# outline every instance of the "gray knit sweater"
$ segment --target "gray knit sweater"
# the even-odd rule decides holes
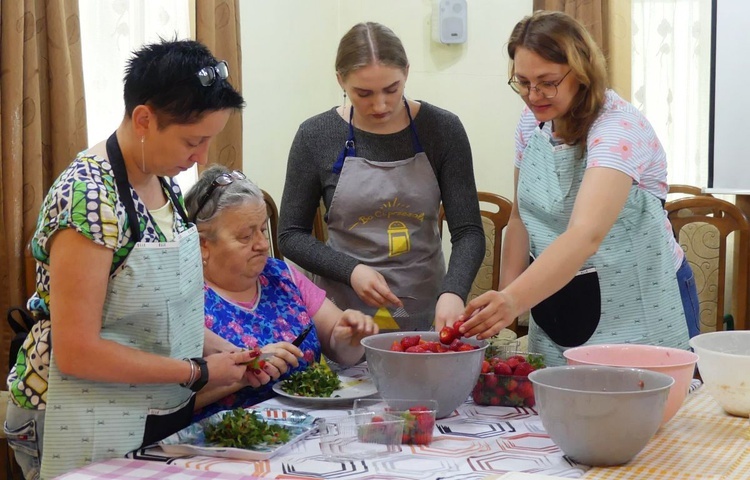
[[[330,171],[347,138],[348,125],[333,108],[302,123],[291,146],[280,213],[279,246],[284,255],[308,271],[349,285],[351,273],[359,261],[344,253],[336,251],[316,240],[311,234],[314,217],[321,197],[329,209],[339,176]],[[421,106],[414,120],[420,142],[430,162],[438,182],[451,236],[452,252],[441,292],[453,292],[465,299],[485,253],[485,242],[476,190],[470,145],[462,124],[455,114],[421,101]],[[410,128],[408,127],[399,132],[391,134],[375,134],[355,129],[357,156],[380,162],[394,161],[411,157],[415,155]]]

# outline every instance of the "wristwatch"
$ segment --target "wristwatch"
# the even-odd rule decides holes
[[[191,385],[189,387],[193,392],[197,392],[201,390],[207,383],[209,379],[209,373],[207,365],[205,359],[200,357],[199,357],[189,359],[194,362],[199,366],[200,370],[200,375],[198,379]]]

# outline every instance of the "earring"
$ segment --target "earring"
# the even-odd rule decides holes
[[[145,175],[146,172],[145,163],[145,136],[142,136],[141,139],[142,160],[142,171]]]
[[[205,260],[203,260],[202,263],[204,266],[207,265],[207,261]]]
[[[347,95],[345,90],[343,90],[343,96],[342,111],[345,111],[346,107],[346,103]]]

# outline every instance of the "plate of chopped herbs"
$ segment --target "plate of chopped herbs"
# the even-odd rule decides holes
[[[272,408],[258,409],[238,409],[219,412],[189,426],[162,440],[159,445],[165,453],[175,454],[200,455],[248,460],[266,460],[283,451],[312,432],[316,427],[315,418],[301,411]]]
[[[377,390],[371,379],[365,374],[354,376],[345,376],[333,372],[325,365],[314,363],[306,370],[292,374],[289,378],[274,385],[273,390],[279,395],[306,403],[332,403],[351,402],[355,399],[366,397],[376,394]]]

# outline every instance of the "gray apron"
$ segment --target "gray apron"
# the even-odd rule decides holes
[[[348,143],[333,169],[341,173],[327,216],[329,247],[356,258],[360,262],[373,268],[383,275],[393,293],[401,298],[404,308],[374,308],[366,305],[349,285],[322,277],[316,277],[316,283],[327,292],[328,297],[341,309],[354,308],[372,316],[382,331],[395,330],[428,330],[433,324],[436,301],[446,271],[438,225],[438,218],[441,195],[439,186],[429,161],[420,144],[407,103],[413,142],[416,153],[414,157],[391,162],[377,162],[356,156],[353,127],[350,114]]]
[[[544,354],[548,365],[559,365],[567,363],[562,354],[565,348],[585,344],[622,343],[651,344],[688,349],[688,333],[672,255],[672,238],[665,224],[662,202],[657,197],[633,185],[623,210],[594,255],[589,258],[580,273],[561,290],[532,309],[530,319],[529,350]],[[523,154],[517,192],[519,212],[528,232],[531,256],[536,257],[566,230],[586,168],[586,158],[577,158],[577,148],[566,145],[553,146],[547,133],[542,131],[543,123],[533,134]]]
[[[102,459],[122,456],[144,444],[157,440],[188,424],[192,415],[193,396],[191,391],[176,384],[129,384],[96,382],[62,375],[56,364],[53,340],[49,374],[41,478],[49,479],[86,464]],[[110,277],[102,317],[101,337],[143,351],[174,358],[189,358],[202,356],[204,319],[203,304],[203,278],[198,234],[195,226],[191,226],[167,243],[137,243],[121,268]],[[118,183],[118,191],[123,192],[122,178],[117,175],[117,166],[110,152],[110,158]],[[178,203],[174,208],[183,214]]]

